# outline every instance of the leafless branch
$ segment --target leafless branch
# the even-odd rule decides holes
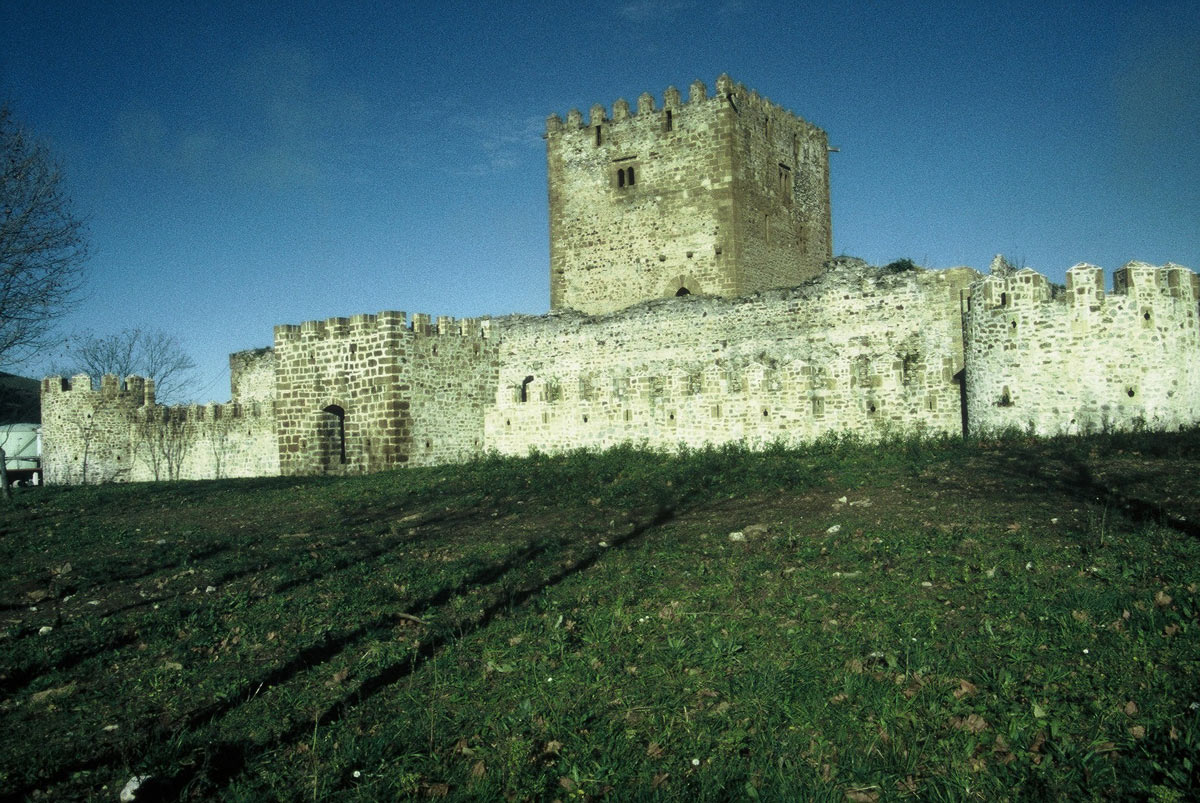
[[[31,139],[13,120],[9,108],[0,106],[0,364],[18,364],[48,343],[51,322],[71,309],[78,300],[83,280],[83,267],[89,250],[84,223],[73,215],[71,202],[65,193],[61,170],[51,157],[46,146]]]
[[[110,372],[122,378],[134,374],[155,380],[156,399],[169,403],[175,401],[190,380],[195,363],[183,350],[178,338],[159,330],[146,330],[135,328],[101,337],[90,333],[74,336],[68,343],[66,359],[69,364],[59,371],[63,376],[84,373],[96,378]]]

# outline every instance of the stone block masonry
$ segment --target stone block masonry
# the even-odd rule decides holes
[[[1169,264],[1161,268],[1133,261],[1114,274],[1113,290],[1106,294],[1102,269],[1082,263],[1068,270],[1066,288],[1055,288],[1042,276],[1030,270],[1008,271],[990,276],[972,287],[966,339],[968,419],[972,432],[1016,428],[1044,435],[1136,428],[1173,429],[1200,421],[1200,278],[1190,270]]]
[[[96,390],[87,376],[43,380],[42,403],[45,478],[51,484],[268,475],[347,474],[458,462],[491,451],[510,454],[634,443],[663,448],[739,442],[753,447],[778,442],[794,445],[834,432],[876,439],[892,434],[988,432],[1013,427],[1042,434],[1145,427],[1169,429],[1200,422],[1200,279],[1187,268],[1131,263],[1117,272],[1107,294],[1100,269],[1078,264],[1060,289],[1032,270],[1014,271],[999,259],[987,278],[968,268],[892,271],[832,255],[827,137],[823,131],[722,75],[713,95],[697,80],[686,102],[670,87],[659,110],[650,94],[606,108],[549,117],[546,130],[550,218],[551,314],[458,320],[392,311],[275,327],[274,346],[231,354],[231,404],[167,408],[155,403],[152,381],[105,376]]]
[[[817,274],[832,254],[828,169],[828,142],[825,132],[722,75],[712,97],[702,82],[692,83],[686,104],[673,87],[666,90],[660,111],[649,94],[640,95],[634,112],[623,99],[615,102],[609,118],[603,106],[592,106],[587,124],[576,109],[564,120],[552,114],[546,128],[551,240],[551,307],[601,315],[642,301],[684,293],[735,296],[762,289],[794,285]]]
[[[638,443],[665,448],[734,442],[799,444],[827,433],[851,432],[871,440],[891,434],[983,432],[1012,427],[1044,434],[1138,427],[1174,428],[1200,421],[1200,278],[1185,268],[1132,263],[1114,275],[1114,291],[1105,294],[1101,269],[1083,265],[1070,269],[1065,290],[1030,270],[999,272],[985,278],[967,268],[896,273],[840,258],[806,284],[729,299],[700,296],[654,300],[598,317],[570,311],[546,315],[459,320],[391,312],[276,327],[276,348],[232,355],[233,404],[171,408],[155,405],[152,382],[106,376],[96,391],[87,376],[43,381],[46,481],[64,483],[276,474],[347,473],[457,462],[491,450],[507,454]]]
[[[99,390],[94,390],[89,376],[82,374],[68,379],[49,377],[42,382],[43,443],[43,470],[47,484],[70,484],[179,479],[207,479],[274,475],[279,472],[278,451],[275,444],[275,421],[272,401],[166,407],[155,403],[153,382],[132,375],[123,382],[113,374],[102,377]]]
[[[331,473],[358,473],[405,465],[426,465],[460,460],[483,451],[483,411],[495,396],[496,350],[479,321],[439,318],[435,325],[428,315],[414,314],[410,325],[404,312],[387,311],[276,328],[275,362],[280,464],[284,474]]]
[[[650,302],[602,317],[568,313],[537,318],[500,319],[492,325],[500,341],[500,380],[495,405],[486,416],[486,445],[503,453],[609,446],[630,441],[657,447],[697,446],[735,441],[758,446],[776,441],[795,444],[832,432],[853,432],[869,439],[907,432],[961,432],[962,306],[966,288],[979,275],[968,269],[890,274],[855,260],[837,260],[818,278],[793,289],[766,291],[737,299],[685,298]]]

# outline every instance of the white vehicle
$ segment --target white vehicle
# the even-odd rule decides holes
[[[25,424],[8,424],[0,426],[0,447],[4,450],[6,467],[9,483],[15,485],[41,485],[41,425],[32,423]]]

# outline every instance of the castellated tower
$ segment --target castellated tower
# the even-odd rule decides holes
[[[816,275],[832,254],[827,136],[825,132],[721,75],[711,98],[703,82],[692,83],[686,104],[674,88],[666,89],[661,110],[647,92],[639,97],[634,112],[624,100],[614,102],[610,119],[601,105],[592,106],[586,125],[579,110],[571,110],[565,122],[555,114],[547,119],[547,140],[551,260],[551,308],[603,314],[650,299],[695,293],[731,297],[767,288],[795,285]]]

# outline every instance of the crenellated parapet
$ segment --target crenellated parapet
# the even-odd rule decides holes
[[[663,93],[661,107],[657,107],[654,96],[646,91],[639,95],[633,108],[625,98],[619,98],[611,104],[611,115],[604,105],[598,103],[590,106],[587,117],[576,107],[567,112],[565,120],[556,113],[549,116],[546,122],[546,136],[572,133],[587,129],[594,131],[598,127],[615,127],[624,124],[661,126],[667,130],[684,115],[698,107],[708,112],[714,105],[728,108],[737,113],[750,112],[790,124],[795,122],[819,130],[788,109],[778,105],[741,83],[736,83],[725,73],[716,80],[715,91],[711,96],[704,81],[696,80],[689,85],[687,100],[683,102],[680,91],[671,85]]]
[[[1013,427],[1045,434],[1138,426],[1173,428],[1200,420],[1200,277],[1188,269],[1171,263],[1160,267],[1132,261],[1114,273],[1112,289],[1106,292],[1103,271],[1094,265],[1078,264],[1067,271],[1065,288],[1057,288],[1033,270],[1002,271],[974,283],[965,320],[968,423],[973,431]]]
[[[546,126],[551,242],[550,278],[551,310],[572,309],[591,314],[612,312],[648,299],[700,294],[734,297],[757,290],[794,285],[817,274],[832,254],[827,135],[824,131],[723,74],[712,88],[697,80],[687,88],[686,99],[673,86],[664,91],[660,103],[646,91],[632,103],[621,97],[608,106],[597,103],[585,114],[574,108],[564,118],[551,114]]]
[[[236,425],[240,422],[274,421],[274,406],[272,402],[243,404],[209,402],[202,404],[161,405],[151,405],[138,408],[134,413],[136,420],[143,422],[190,422],[196,424],[225,424]]]
[[[1200,276],[1187,268],[1170,263],[1160,267],[1140,262],[1131,262],[1113,273],[1112,291],[1105,292],[1104,269],[1085,263],[1077,264],[1067,271],[1065,288],[1054,285],[1044,276],[1029,268],[986,276],[974,284],[970,290],[971,308],[976,315],[991,313],[1002,315],[1018,310],[1034,309],[1036,304],[1053,303],[1063,311],[1099,313],[1128,308],[1144,315],[1159,307],[1174,315],[1182,303],[1184,310],[1200,301]]]
[[[47,483],[64,484],[267,475],[279,472],[275,430],[274,398],[237,402],[167,406],[156,403],[154,380],[138,376],[102,376],[97,388],[87,374],[79,374],[67,379],[55,375],[42,380],[43,466]],[[257,357],[248,352],[240,353],[240,364],[253,365],[270,351],[258,350]]]
[[[94,386],[92,377],[84,372],[68,378],[55,375],[43,379],[41,385],[43,400],[47,398],[62,398],[74,404],[97,404],[104,402],[126,406],[130,408],[155,404],[155,380],[135,375],[128,376],[123,379],[114,374],[105,374],[100,379],[98,391]]]
[[[435,320],[430,314],[414,313],[410,316],[404,311],[383,311],[376,314],[359,314],[348,317],[334,317],[321,320],[306,321],[298,325],[286,324],[275,326],[274,333],[277,347],[336,338],[414,335],[425,336],[436,336],[488,337],[487,319],[469,318],[456,319],[450,316],[438,316]]]

